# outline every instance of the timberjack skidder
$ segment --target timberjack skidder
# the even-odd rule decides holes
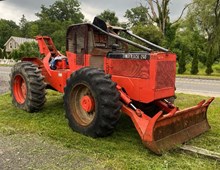
[[[132,33],[125,29],[106,25],[102,20],[95,18],[93,24],[79,24],[70,26],[67,31],[66,40],[66,56],[62,55],[56,48],[53,43],[51,38],[46,36],[37,36],[40,53],[45,56],[43,59],[35,58],[24,58],[12,68],[11,77],[11,90],[13,103],[18,107],[29,112],[39,111],[43,106],[45,102],[45,89],[48,88],[64,93],[64,101],[66,116],[69,122],[69,126],[75,131],[93,137],[101,137],[106,136],[112,133],[120,117],[120,110],[131,118],[145,146],[157,154],[161,154],[164,151],[168,150],[193,138],[208,130],[210,127],[207,120],[207,108],[214,98],[205,101],[201,101],[198,105],[180,111],[169,99],[175,94],[176,55],[172,53],[168,50],[152,43]],[[129,39],[123,38],[124,37],[129,37]]]

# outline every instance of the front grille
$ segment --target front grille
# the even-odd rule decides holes
[[[171,88],[169,87],[174,88],[175,86],[175,71],[176,71],[175,69],[176,65],[175,67],[175,62],[173,61],[158,61],[157,65],[156,74],[156,89]]]

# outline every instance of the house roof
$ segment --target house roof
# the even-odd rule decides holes
[[[11,40],[12,38],[16,43],[17,41],[18,45],[20,45],[24,43],[25,42],[36,42],[36,40],[35,39],[27,38],[19,37],[11,36],[8,40],[4,45],[5,47]]]

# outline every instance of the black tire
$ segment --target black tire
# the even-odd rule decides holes
[[[119,93],[116,89],[116,83],[112,82],[110,75],[107,75],[101,70],[94,68],[85,67],[73,73],[67,81],[67,84],[65,88],[64,99],[64,104],[66,113],[66,117],[69,121],[69,125],[73,130],[88,136],[95,137],[103,137],[111,134],[113,131],[118,121],[120,116],[120,112],[121,104],[119,101]],[[89,111],[83,110],[82,106],[79,101],[85,96],[89,96],[94,102],[94,108]]]
[[[14,65],[11,70],[10,79],[10,87],[12,99],[12,102],[15,106],[28,112],[36,112],[40,110],[43,106],[46,100],[45,95],[46,95],[46,91],[45,89],[46,85],[44,82],[44,78],[41,73],[41,69],[40,71],[36,65],[30,62],[21,62]]]

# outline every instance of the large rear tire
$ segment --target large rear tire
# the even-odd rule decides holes
[[[85,67],[73,73],[69,79],[67,80],[67,84],[65,88],[64,98],[64,102],[66,113],[66,117],[69,121],[69,125],[73,130],[88,136],[95,137],[103,137],[111,134],[113,131],[119,119],[120,115],[120,111],[121,105],[119,101],[119,94],[116,88],[116,83],[112,82],[109,75],[107,75],[101,70],[93,68]]]
[[[21,62],[14,65],[11,70],[10,79],[10,86],[12,99],[12,103],[17,107],[21,109],[25,110],[29,112],[36,112],[40,110],[43,106],[46,100],[45,96],[46,94],[45,88],[46,86],[44,82],[44,78],[41,74],[41,72],[36,65],[30,62]]]

